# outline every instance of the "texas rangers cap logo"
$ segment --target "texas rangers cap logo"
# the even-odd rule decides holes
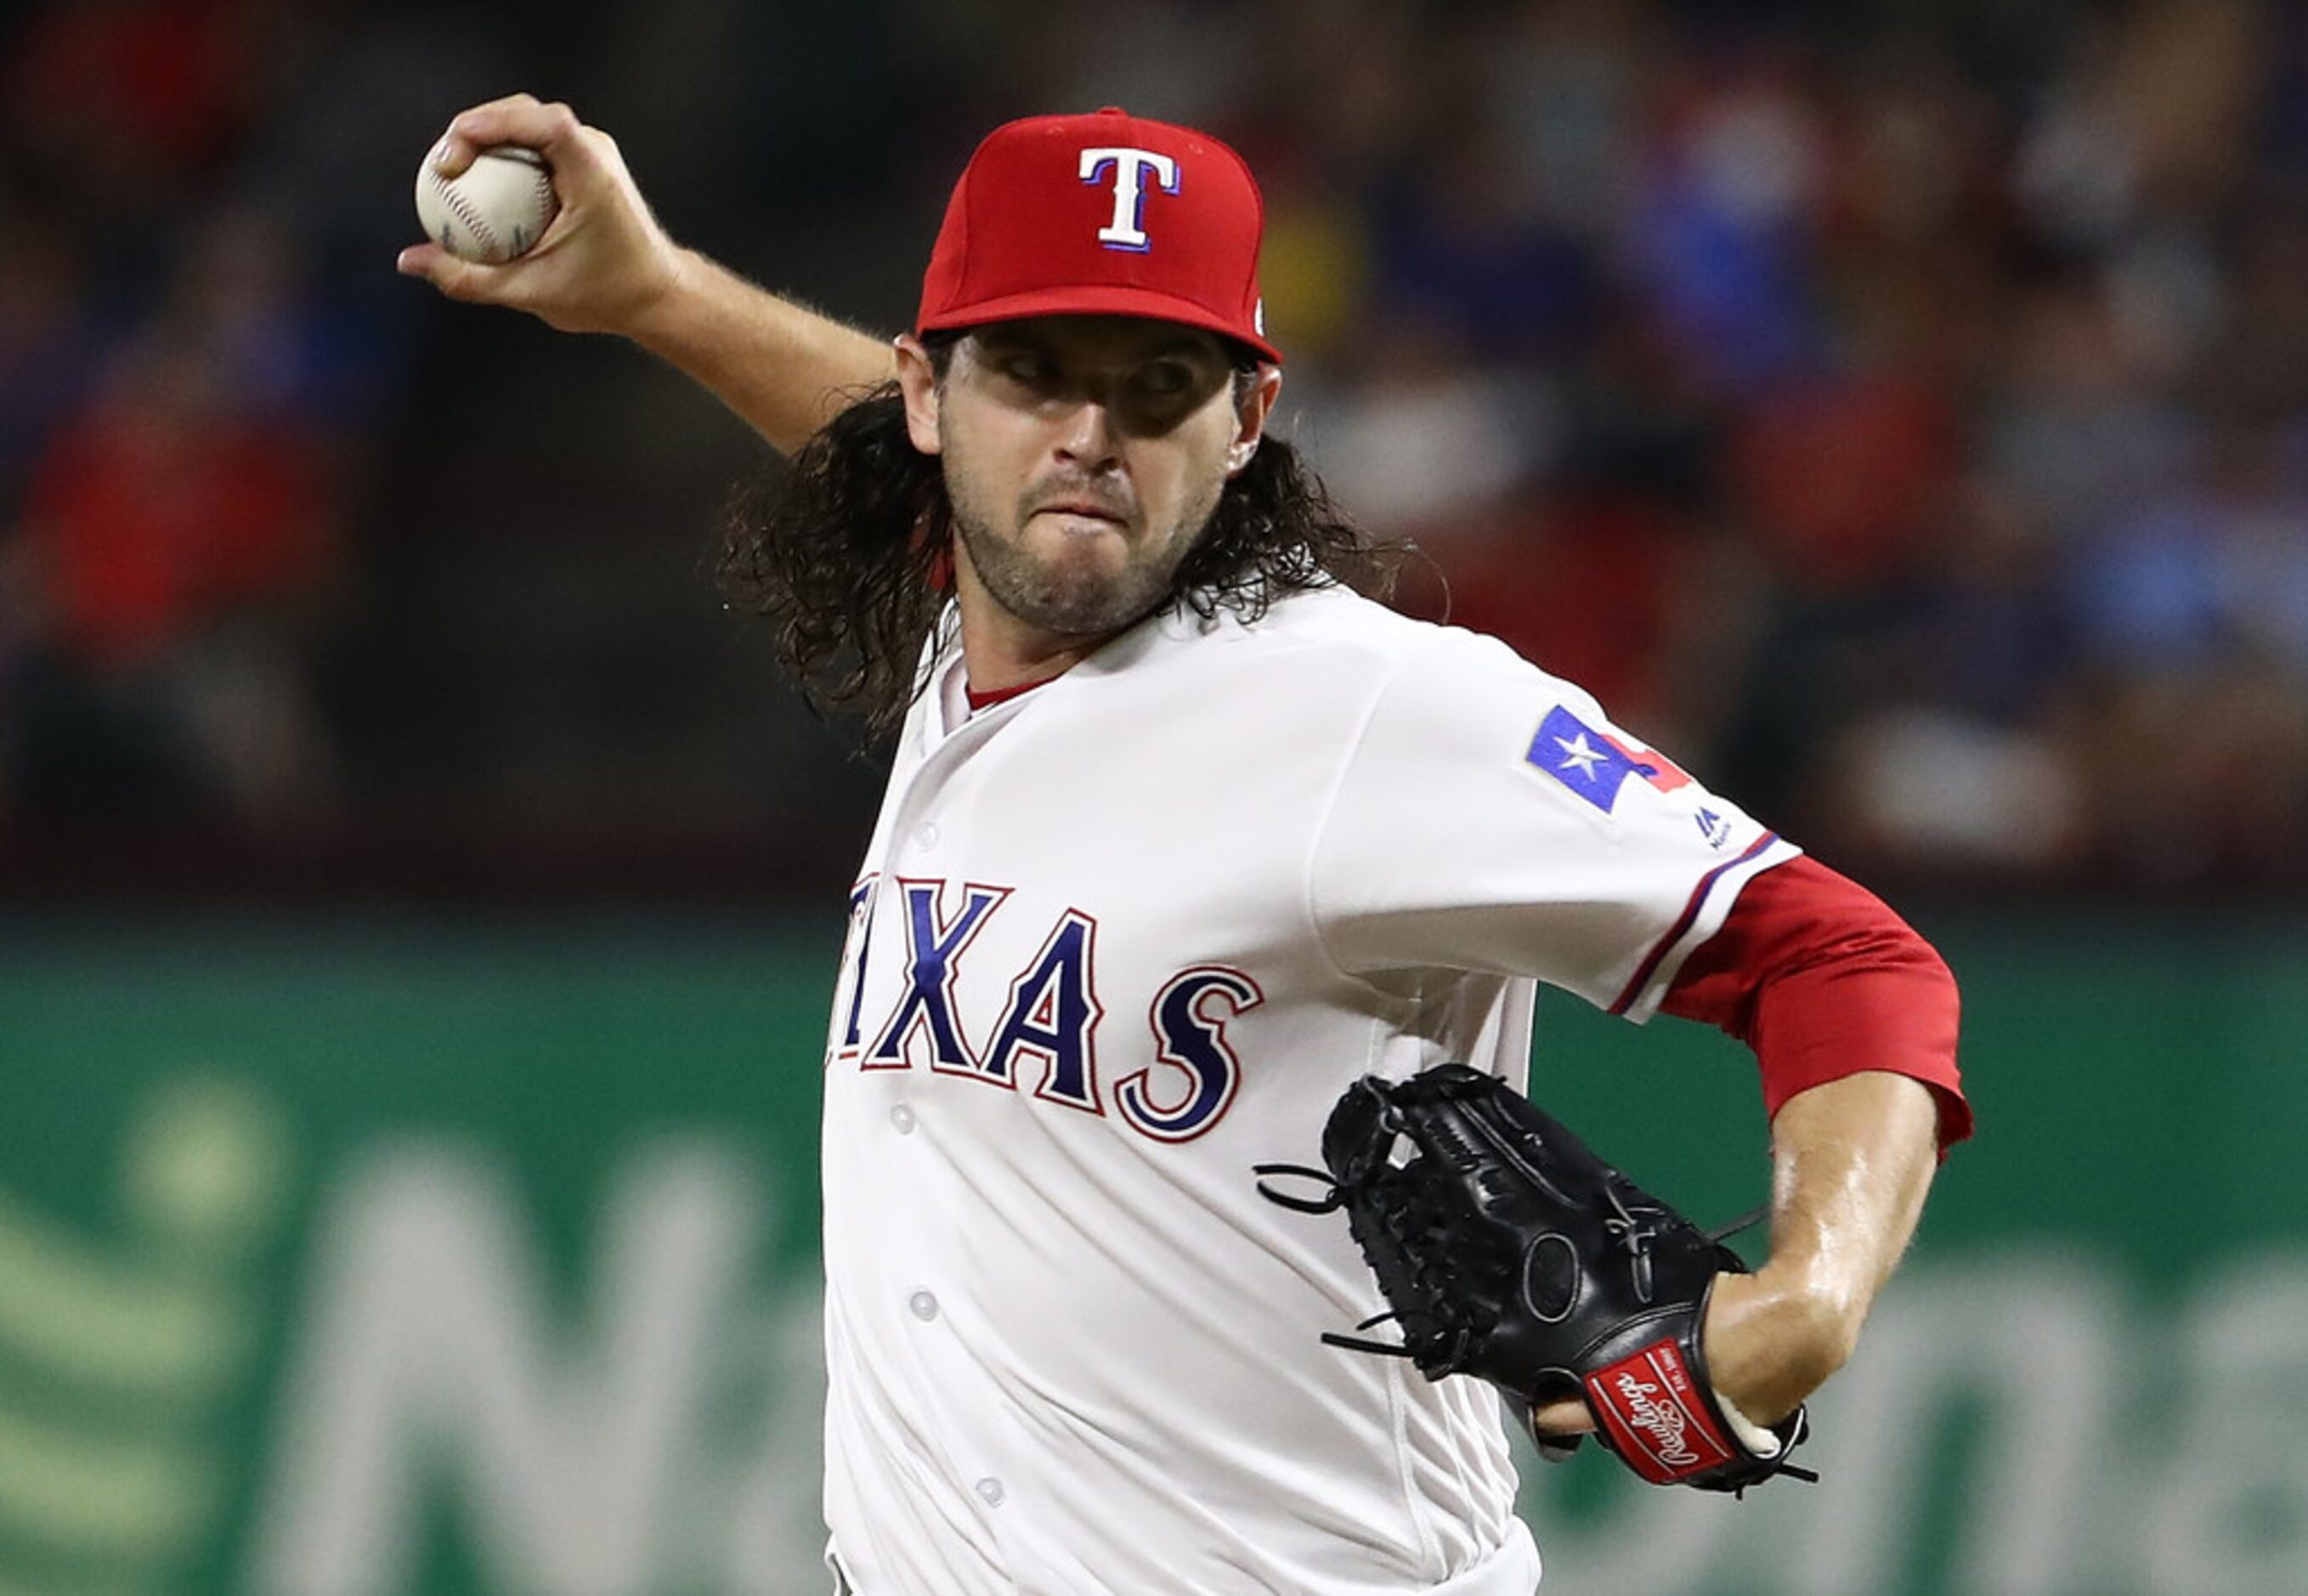
[[[1152,246],[1143,224],[1147,194],[1146,179],[1150,177],[1162,192],[1173,194],[1179,193],[1179,163],[1172,158],[1158,151],[1124,146],[1090,146],[1081,151],[1079,165],[1081,180],[1089,185],[1111,178],[1115,206],[1109,221],[1097,231],[1097,238],[1106,248],[1142,253]]]

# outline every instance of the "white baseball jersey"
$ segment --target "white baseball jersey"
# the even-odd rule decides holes
[[[1290,1212],[1257,1194],[1253,1163],[1314,1160],[1326,1113],[1352,1080],[1461,1059],[1521,1083],[1538,980],[1645,1018],[1688,951],[1715,931],[1743,881],[1796,851],[1610,724],[1591,699],[1487,638],[1416,622],[1335,588],[1282,598],[1256,625],[1172,612],[1141,624],[1049,684],[971,715],[952,645],[908,720],[859,884],[828,1043],[823,1134],[830,1554],[861,1596],[1130,1593],[1522,1596],[1539,1576],[1492,1388],[1467,1376],[1430,1385],[1408,1365],[1319,1343],[1384,1306],[1342,1218]]]

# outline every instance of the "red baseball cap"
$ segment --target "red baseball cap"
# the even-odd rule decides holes
[[[1256,267],[1263,221],[1262,200],[1246,162],[1231,148],[1205,134],[1107,108],[1094,114],[1030,117],[999,126],[979,144],[952,192],[925,277],[917,332],[953,330],[1050,314],[1109,314],[1170,321],[1209,330],[1247,346],[1275,364],[1283,357],[1265,337]]]

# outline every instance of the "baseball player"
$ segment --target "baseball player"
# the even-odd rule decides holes
[[[1726,1027],[1757,1050],[1777,1173],[1768,1264],[1718,1281],[1704,1321],[1708,1371],[1725,1408],[1763,1426],[1783,1418],[1841,1363],[1913,1229],[1940,1151],[1969,1129],[1954,1066],[1954,988],[1938,957],[1877,901],[1690,778],[1582,693],[1481,636],[1408,620],[1351,591],[1375,557],[1268,425],[1282,381],[1258,297],[1261,200],[1245,164],[1213,137],[1113,110],[1010,123],[978,146],[952,192],[911,331],[885,344],[770,295],[670,241],[605,134],[523,95],[460,115],[438,157],[450,172],[496,142],[545,152],[563,211],[531,255],[487,267],[416,246],[400,263],[452,298],[526,308],[560,328],[620,332],[670,360],[794,457],[788,482],[736,544],[732,569],[805,680],[895,733],[888,793],[856,881],[823,1063],[827,1561],[840,1589],[866,1592],[1529,1592],[1540,1577],[1491,1387],[1321,1346],[1316,1336],[1372,1312],[1372,1276],[1346,1231],[1262,1200],[1251,1166],[1305,1152],[1348,1085],[1457,1059],[1520,1083],[1541,980],[1639,1021],[1661,1009]],[[1592,1424],[1575,1400],[1535,1416],[1548,1434]]]

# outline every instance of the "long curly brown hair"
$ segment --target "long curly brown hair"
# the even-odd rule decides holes
[[[726,521],[719,569],[731,608],[761,614],[777,625],[779,652],[814,706],[861,711],[870,738],[894,730],[923,686],[918,669],[923,646],[948,605],[952,517],[939,460],[914,449],[894,381],[850,403],[795,454],[780,475],[741,489]],[[1207,617],[1225,608],[1254,621],[1280,593],[1337,583],[1383,597],[1407,548],[1367,534],[1333,505],[1321,480],[1290,444],[1269,434],[1244,470],[1229,479],[1200,537],[1181,565],[1168,599]],[[952,338],[930,346],[942,376]],[[1255,371],[1238,367],[1237,400]]]

